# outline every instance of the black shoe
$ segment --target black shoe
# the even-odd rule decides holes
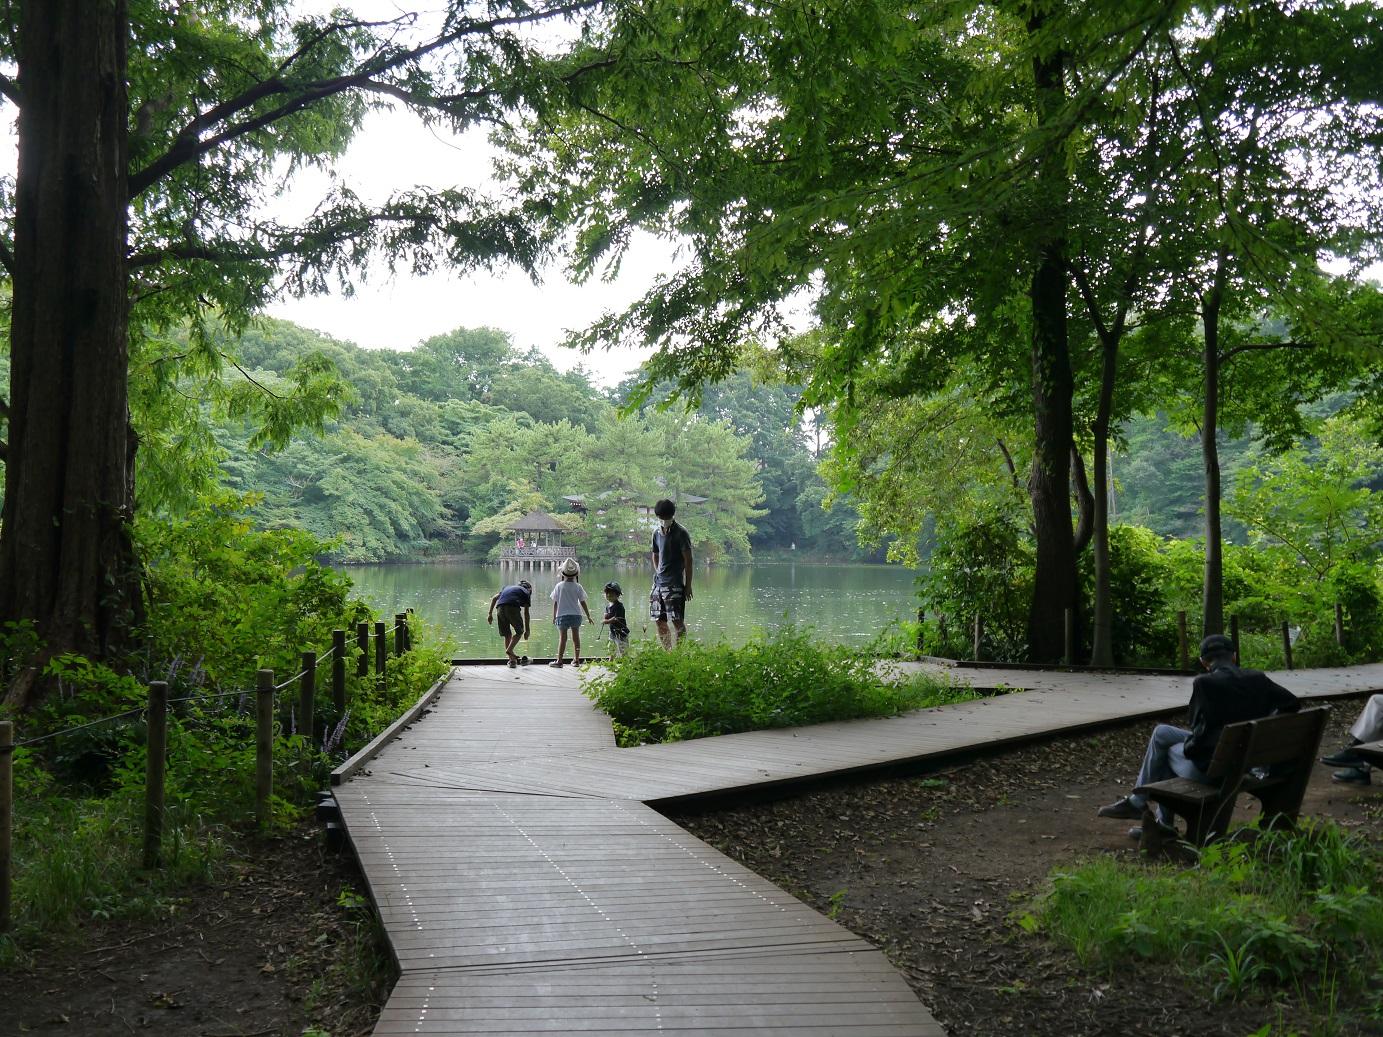
[[[1367,762],[1355,750],[1356,743],[1352,743],[1334,753],[1321,758],[1322,763],[1329,766],[1342,767],[1359,767]]]
[[[1346,768],[1332,773],[1332,781],[1343,784],[1371,785],[1371,774],[1368,766]]]
[[[1128,797],[1124,797],[1111,804],[1100,807],[1097,811],[1097,816],[1118,819],[1141,819],[1144,812],[1143,808],[1133,805]]]
[[[524,655],[519,658],[519,665],[525,666],[529,665],[530,661],[529,657],[526,655]]]

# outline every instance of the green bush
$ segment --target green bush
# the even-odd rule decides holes
[[[585,692],[614,720],[620,745],[674,741],[760,729],[786,727],[872,716],[886,716],[913,709],[976,697],[972,689],[953,687],[921,675],[902,681],[887,681],[878,675],[874,658],[864,651],[820,644],[806,631],[786,627],[767,640],[757,639],[741,647],[684,640],[670,652],[649,641],[613,664],[612,672],[594,674],[585,682]]]
[[[1295,831],[1258,832],[1254,841],[1224,841],[1203,849],[1194,868],[1123,862],[1106,856],[1052,874],[1048,889],[1017,919],[1024,929],[1043,932],[1072,948],[1082,963],[1113,972],[1130,959],[1142,958],[1172,965],[1199,979],[1214,997],[1236,997],[1250,989],[1295,984],[1307,991],[1315,980],[1346,993],[1367,994],[1383,972],[1383,898],[1376,890],[1379,859],[1367,843],[1327,820],[1307,820]]]

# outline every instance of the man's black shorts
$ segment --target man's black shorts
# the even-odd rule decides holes
[[[522,636],[524,632],[523,610],[521,606],[506,604],[497,606],[498,630],[502,636],[510,636],[511,632],[515,635]]]
[[[678,623],[684,621],[685,613],[685,593],[682,587],[670,588],[655,585],[651,590],[649,599],[650,617],[653,621]]]

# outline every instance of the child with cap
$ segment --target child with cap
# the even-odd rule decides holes
[[[525,640],[530,636],[530,612],[532,585],[527,579],[521,579],[517,584],[506,586],[491,598],[487,623],[494,625],[496,608],[498,607],[499,619],[498,629],[504,639],[504,648],[509,667],[516,667],[519,663],[528,664],[528,656],[518,657],[514,650],[521,638]]]
[[[573,645],[573,664],[579,664],[581,647],[579,630],[581,625],[583,611],[587,621],[593,622],[587,602],[586,592],[577,581],[579,566],[575,559],[568,557],[559,568],[562,578],[549,595],[553,603],[553,621],[560,631],[560,638],[557,656],[549,665],[553,667],[561,667],[564,663],[567,640],[570,631]]]
[[[602,625],[608,625],[611,642],[611,658],[624,655],[628,648],[630,630],[626,620],[625,608],[621,601],[622,590],[618,582],[612,581],[606,584],[604,588],[606,603]]]

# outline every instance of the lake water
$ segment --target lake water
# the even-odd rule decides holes
[[[704,640],[746,641],[756,630],[770,630],[788,623],[811,627],[822,641],[863,646],[897,620],[915,618],[914,573],[892,566],[756,563],[751,565],[714,567],[698,571],[687,618],[690,634]],[[410,607],[452,640],[455,654],[462,657],[498,657],[503,652],[497,631],[485,623],[489,600],[502,584],[526,575],[534,585],[531,655],[555,654],[556,637],[547,596],[556,580],[550,571],[525,574],[478,564],[438,562],[430,563],[347,567],[358,592],[386,618]],[[581,575],[595,620],[602,618],[604,603],[601,588],[611,577],[621,583],[633,640],[657,636],[646,609],[651,572],[630,567],[597,566]]]

